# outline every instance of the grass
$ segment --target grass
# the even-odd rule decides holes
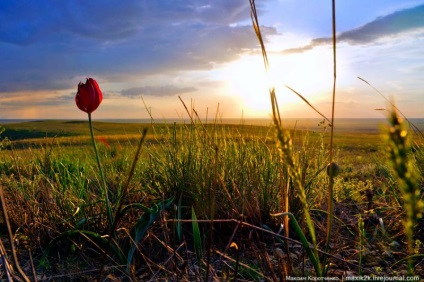
[[[18,252],[21,261],[27,264],[29,253],[33,255],[36,272],[47,277],[60,274],[70,280],[88,270],[88,277],[106,261],[104,275],[140,279],[142,273],[147,273],[145,277],[175,279],[180,276],[189,279],[211,277],[237,276],[248,280],[277,278],[284,274],[284,265],[295,276],[315,273],[301,258],[303,252],[295,242],[290,241],[290,253],[286,252],[287,240],[279,230],[284,218],[270,216],[281,212],[281,163],[271,127],[263,126],[212,124],[195,123],[151,124],[129,185],[128,176],[137,147],[136,131],[140,132],[145,125],[126,124],[121,126],[129,133],[109,134],[108,130],[114,130],[115,124],[101,123],[95,124],[107,133],[98,146],[105,173],[110,201],[115,212],[122,200],[122,217],[116,227],[116,238],[108,243],[108,220],[100,204],[101,184],[85,124],[72,124],[71,137],[65,133],[41,139],[24,139],[12,141],[10,145],[1,151],[1,180],[10,212],[9,216],[15,236],[20,243]],[[348,132],[336,136],[335,152],[343,169],[335,181],[335,216],[334,231],[338,239],[332,248],[344,250],[335,258],[328,258],[334,265],[327,275],[342,275],[340,271],[376,272],[376,266],[385,261],[388,265],[406,257],[402,222],[404,215],[392,200],[401,196],[388,162],[383,159],[385,148],[380,135]],[[305,196],[303,200],[292,193],[289,198],[292,213],[308,237],[303,218],[302,201],[307,201],[311,218],[316,230],[318,251],[324,250],[320,240],[325,232],[325,194],[321,192],[326,185],[325,165],[328,161],[326,154],[328,132],[292,131],[294,156],[303,169],[300,180],[304,188]],[[64,122],[42,121],[36,131],[47,127],[51,133],[64,128]],[[405,262],[396,265],[396,269],[384,268],[386,274],[402,273],[406,268]],[[28,123],[15,125],[15,132],[35,125]],[[386,252],[375,262],[372,253],[382,249]],[[282,260],[275,255],[275,248],[284,250]],[[296,232],[291,230],[288,239],[297,240]],[[365,193],[371,189],[375,193],[371,200]],[[129,235],[139,243],[132,246]],[[238,251],[228,247],[237,242]],[[385,234],[382,230],[379,218],[383,219]],[[413,239],[423,241],[418,232]],[[357,264],[360,268],[355,269],[347,263]],[[360,216],[363,221],[363,229],[358,222]],[[417,233],[423,223],[417,223]],[[417,251],[422,253],[422,245],[417,247]],[[128,185],[127,197],[122,198]],[[415,273],[420,273],[419,263]],[[391,245],[399,244],[396,250]],[[131,253],[131,262],[126,258]],[[290,266],[285,260],[290,257]]]

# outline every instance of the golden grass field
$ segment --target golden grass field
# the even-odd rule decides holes
[[[279,268],[290,266],[292,275],[309,275],[314,273],[310,260],[298,243],[287,243],[281,229],[283,218],[270,216],[284,211],[283,192],[286,187],[290,192],[287,198],[291,211],[308,239],[308,226],[304,219],[306,212],[310,215],[320,251],[324,251],[326,196],[324,192],[329,181],[324,169],[328,163],[329,129],[325,123],[286,121],[286,134],[293,141],[291,155],[299,171],[306,203],[298,195],[299,191],[288,179],[285,161],[281,159],[273,125],[208,123],[197,122],[161,123],[137,123],[93,122],[95,138],[106,179],[109,205],[119,218],[112,241],[104,240],[110,237],[101,182],[89,136],[88,123],[81,121],[51,121],[3,124],[2,147],[0,154],[0,180],[5,190],[11,224],[20,243],[18,252],[28,268],[30,252],[34,258],[34,267],[40,278],[63,276],[66,281],[83,277],[90,280],[102,266],[109,276],[121,279],[128,277],[128,266],[132,267],[132,279],[175,279],[180,275],[190,280],[205,276],[207,264],[215,279],[228,279],[234,275],[249,281],[273,280],[287,271]],[[336,126],[334,138],[334,158],[340,167],[340,174],[334,178],[334,227],[328,276],[343,277],[359,273],[377,275],[406,274],[406,242],[403,226],[405,215],[402,205],[402,192],[389,165],[387,132],[388,123],[384,121],[350,120],[347,125]],[[424,224],[421,219],[415,226],[415,252],[422,253]],[[143,128],[147,130],[136,165],[132,168]],[[417,256],[415,274],[422,274],[422,256]],[[292,228],[288,236],[297,242],[301,237]],[[137,249],[132,249],[129,238],[139,238]],[[422,148],[414,152],[417,162],[423,157]],[[417,141],[420,137],[410,130],[411,139]],[[284,265],[280,259],[286,260],[290,255],[290,264]]]

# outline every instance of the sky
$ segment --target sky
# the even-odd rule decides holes
[[[149,117],[149,111],[155,120],[189,117],[181,101],[188,107],[194,107],[201,118],[268,118],[271,112],[269,88],[275,87],[282,117],[290,118],[320,118],[318,114],[286,87],[288,86],[299,93],[327,117],[331,116],[333,68],[331,1],[299,0],[256,0],[259,21],[267,49],[270,68],[266,73],[257,37],[253,31],[249,0],[93,0],[89,1],[79,0],[5,0],[0,2],[0,119],[84,119],[87,115],[77,108],[74,101],[78,84],[90,77],[98,81],[104,97],[102,104],[93,114],[93,119],[143,119]],[[424,118],[424,1],[412,0],[336,0],[337,70],[335,116],[339,118],[380,118],[385,116],[385,111],[375,110],[388,108],[386,99],[391,99],[408,118]],[[365,79],[372,87],[357,77]]]

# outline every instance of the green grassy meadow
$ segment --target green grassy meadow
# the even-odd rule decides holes
[[[71,281],[98,277],[100,268],[104,278],[142,281],[171,280],[193,281],[211,278],[222,281],[273,281],[287,273],[296,276],[314,275],[314,269],[297,232],[292,228],[285,235],[284,216],[273,216],[288,207],[308,239],[311,235],[305,217],[307,212],[311,217],[316,235],[320,262],[324,253],[325,234],[327,173],[329,132],[323,127],[319,130],[297,130],[292,127],[285,133],[292,141],[292,158],[296,164],[306,201],[299,194],[280,154],[274,127],[242,124],[204,124],[198,121],[184,123],[156,124],[94,122],[94,134],[106,180],[107,201],[103,194],[101,181],[90,141],[87,121],[51,121],[3,124],[2,149],[0,153],[0,180],[4,190],[10,223],[14,232],[21,264],[28,274],[33,267],[39,280],[46,279]],[[341,170],[334,183],[334,220],[327,277],[343,277],[350,275],[406,275],[408,252],[403,224],[407,213],[403,207],[403,193],[391,167],[384,134],[377,131],[366,133],[354,129],[335,134],[335,158]],[[424,224],[421,218],[414,225],[414,274],[423,276]],[[412,154],[419,176],[419,188],[423,190],[423,169],[424,149],[418,142]],[[112,209],[113,221],[108,220],[107,207]],[[289,191],[286,204],[283,200],[284,191]],[[148,132],[140,144],[145,127]],[[1,226],[6,226],[2,216]],[[141,149],[137,159],[139,144]]]

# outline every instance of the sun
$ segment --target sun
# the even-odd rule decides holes
[[[309,116],[308,111],[308,107],[305,107],[305,102],[286,87],[288,86],[295,90],[311,103],[319,103],[328,100],[326,93],[331,93],[333,73],[331,52],[327,50],[316,48],[318,49],[306,53],[290,55],[278,54],[272,54],[269,58],[271,68],[267,71],[264,66],[264,63],[260,55],[244,55],[238,60],[228,64],[221,70],[222,77],[226,82],[226,91],[236,98],[239,104],[239,108],[242,108],[245,113],[253,117],[267,117],[271,112],[271,107],[269,91],[274,87],[281,110],[285,110],[287,114],[293,115],[293,117],[300,117],[305,114]]]
[[[226,91],[227,91],[237,98],[237,100],[245,113],[251,116],[265,116],[270,109],[269,94],[269,85],[266,71],[261,60],[257,57],[249,56],[245,56],[238,60],[227,65],[223,70],[223,72],[227,87]]]

